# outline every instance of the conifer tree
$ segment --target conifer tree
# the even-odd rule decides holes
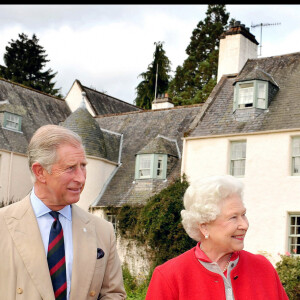
[[[43,71],[46,64],[49,61],[42,46],[38,44],[39,40],[34,33],[30,40],[26,34],[19,34],[19,39],[10,41],[8,46],[6,46],[6,52],[4,55],[4,61],[6,66],[0,66],[0,76],[4,78],[12,81],[55,96],[62,97],[59,93],[59,89],[54,88],[55,83],[51,82],[57,73],[53,73],[53,70],[49,68],[48,70]]]
[[[188,56],[181,66],[177,66],[174,77],[169,84],[169,93],[175,105],[185,105],[203,102],[206,100],[216,83],[218,63],[219,43],[219,37],[226,29],[229,15],[226,11],[225,5],[213,4],[208,6],[206,14],[206,18],[198,23],[197,27],[193,30],[189,45],[186,50]]]
[[[155,97],[156,73],[158,74],[157,79],[157,87],[156,85],[157,94],[161,94],[167,92],[168,88],[169,79],[170,77],[169,73],[171,69],[170,64],[171,64],[163,48],[163,42],[155,42],[155,51],[153,55],[154,61],[148,65],[147,71],[140,74],[139,77],[142,77],[143,79],[136,88],[137,94],[135,101],[135,105],[141,108],[147,109],[151,109],[151,105]]]

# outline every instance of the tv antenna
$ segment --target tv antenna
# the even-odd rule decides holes
[[[255,24],[255,25],[253,24],[252,23],[251,28],[255,28],[259,26],[260,26],[260,47],[259,45],[260,49],[260,57],[262,54],[261,55],[262,45],[262,27],[265,26],[270,26],[279,25],[282,23],[260,23],[259,24]]]

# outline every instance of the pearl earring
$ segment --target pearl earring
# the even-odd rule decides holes
[[[205,239],[208,239],[208,235],[205,235]]]

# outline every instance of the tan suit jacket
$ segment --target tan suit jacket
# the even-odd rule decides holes
[[[0,209],[0,300],[55,300],[45,252],[37,221],[32,208],[29,195],[22,200],[16,203]],[[76,205],[72,205],[73,263],[71,285],[70,300],[101,299],[126,299],[126,294],[124,289],[119,257],[116,250],[116,242],[112,224],[83,210]],[[103,258],[97,259],[97,248],[101,248],[105,253]]]

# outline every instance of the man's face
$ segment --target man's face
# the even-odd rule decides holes
[[[44,202],[50,208],[54,210],[61,210],[64,206],[78,202],[80,198],[80,195],[84,187],[86,178],[86,167],[87,163],[84,150],[79,144],[77,147],[70,144],[62,144],[57,150],[57,161],[53,164],[50,174],[44,169],[45,179],[45,188],[47,192],[47,196]]]

